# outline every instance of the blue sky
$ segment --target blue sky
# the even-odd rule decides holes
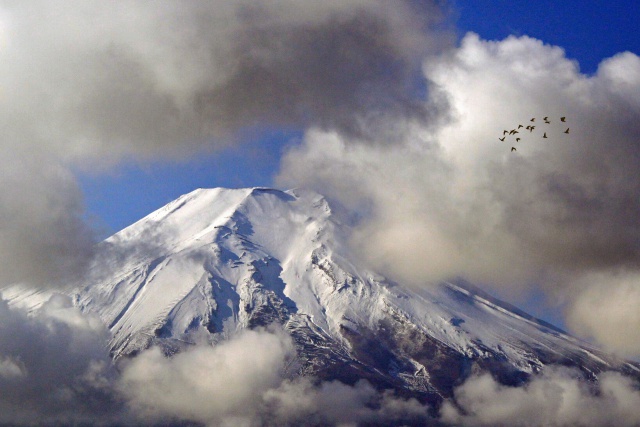
[[[249,132],[242,145],[222,149],[211,154],[176,162],[127,162],[105,173],[92,174],[87,172],[79,172],[81,184],[87,208],[87,218],[96,228],[100,236],[105,237],[127,226],[181,195],[199,188],[223,187],[234,188],[265,186],[272,186],[272,178],[278,169],[280,157],[283,151],[300,137],[299,132],[288,130],[261,129],[260,132],[256,131]]]
[[[596,0],[579,1],[571,0],[564,1],[544,0],[534,2],[499,0],[456,0],[458,17],[457,26],[461,33],[472,31],[478,33],[482,38],[499,40],[511,35],[519,36],[526,35],[539,39],[546,43],[559,46],[565,49],[567,57],[578,60],[582,72],[588,74],[595,72],[598,64],[602,59],[626,50],[638,53],[640,49],[640,41],[635,31],[640,13],[640,3],[629,0],[610,1]]]
[[[79,178],[86,202],[87,216],[98,228],[101,236],[106,236],[123,228],[181,195],[200,187],[229,187],[274,186],[273,177],[277,173],[282,152],[301,137],[301,133],[294,130],[265,129],[248,132],[243,136],[244,144],[180,162],[163,162],[125,163],[110,171],[98,174],[80,173]],[[630,0],[608,1],[597,0],[587,1],[568,0],[560,1],[454,0],[451,19],[460,38],[470,30],[486,40],[501,40],[510,35],[520,36],[526,35],[565,49],[567,57],[577,60],[582,73],[593,74],[601,60],[623,51],[640,52],[640,38],[637,34],[637,24],[640,17],[640,2]]]

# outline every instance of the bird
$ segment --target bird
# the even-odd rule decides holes
[[[535,122],[535,118],[531,118],[530,120],[531,122]]]
[[[546,121],[548,120],[548,116],[546,116],[542,119]]]
[[[503,133],[503,135],[505,135],[509,133],[509,131],[508,130],[504,130]]]
[[[512,135],[517,132],[514,128],[513,131],[512,129],[509,133],[509,135]]]
[[[516,142],[519,142],[521,139],[522,138],[516,138]]]
[[[522,128],[523,126],[524,125],[520,124],[518,125],[518,129]]]
[[[529,130],[531,129],[531,128],[530,124],[529,126],[528,126],[524,129]]]
[[[564,133],[569,134],[569,128],[567,128],[564,132]]]
[[[549,121],[545,119],[545,124],[550,124],[550,121]]]
[[[535,128],[535,126],[530,126],[530,129],[529,129],[531,133]]]
[[[565,122],[566,121],[566,117],[562,117],[560,118],[561,122]]]
[[[517,151],[515,147],[511,147],[511,151],[514,152],[512,151]]]
[[[543,135],[543,138],[547,138],[546,131]]]
[[[498,139],[501,141],[504,141],[505,139],[505,137],[503,137]]]

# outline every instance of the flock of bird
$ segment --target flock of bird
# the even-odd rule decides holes
[[[524,131],[529,131],[529,133],[532,133],[536,127],[535,123],[536,121],[536,117],[529,119],[532,124],[525,127],[523,124],[519,124],[516,128],[509,130],[504,130],[502,138],[497,138],[501,141],[505,141],[508,136],[516,136],[515,137],[515,142],[520,142],[522,138],[514,135],[520,134],[520,129],[524,128]],[[547,125],[551,123],[548,116],[547,116],[542,119],[544,124]],[[560,122],[566,123],[566,117],[562,116],[564,117],[560,117]],[[547,139],[547,132],[543,132],[542,139]],[[569,130],[568,126],[564,132],[564,134],[569,134]],[[512,146],[510,151],[517,151],[516,147]]]

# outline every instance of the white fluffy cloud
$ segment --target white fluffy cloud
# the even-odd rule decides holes
[[[312,187],[363,212],[363,220],[353,239],[355,250],[376,267],[383,266],[390,276],[418,285],[462,275],[473,282],[489,284],[510,296],[539,287],[557,302],[569,305],[581,297],[581,276],[596,273],[606,282],[620,269],[637,272],[640,259],[640,224],[636,218],[640,208],[640,177],[633,172],[640,166],[640,58],[631,53],[622,53],[602,62],[595,76],[581,75],[577,63],[565,57],[563,50],[528,37],[510,37],[502,41],[484,41],[469,33],[458,48],[425,62],[425,74],[433,86],[428,104],[449,103],[451,116],[439,126],[426,127],[408,120],[402,145],[358,144],[335,132],[309,131],[303,144],[290,150],[284,159],[279,183]],[[535,132],[521,131],[522,141],[500,141],[504,130],[529,125],[531,117],[537,117]],[[640,329],[632,315],[628,330]],[[614,296],[610,303],[602,306],[614,309]],[[542,122],[544,115],[551,119],[550,125]]]
[[[129,397],[136,412],[146,414],[152,420],[175,418],[201,422],[213,425],[232,418],[251,418],[260,401],[262,393],[277,386],[281,380],[287,357],[291,357],[292,345],[284,335],[266,332],[246,331],[234,339],[220,343],[213,347],[202,345],[167,359],[158,349],[147,350],[133,359],[124,369],[121,380],[122,390]]]
[[[523,387],[516,388],[500,385],[487,374],[470,379],[455,390],[456,406],[448,401],[442,408],[442,420],[453,425],[468,426],[525,426],[529,427],[542,426],[566,427],[613,426],[634,426],[640,424],[640,393],[637,386],[632,380],[615,373],[603,373],[597,386],[577,379],[581,374],[567,370],[551,369],[550,371],[535,377]]]

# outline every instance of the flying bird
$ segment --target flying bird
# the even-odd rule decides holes
[[[509,133],[509,131],[508,130],[504,130],[503,133],[503,135],[505,135]]]
[[[546,133],[546,132],[543,134],[543,138],[547,138]]]
[[[516,142],[519,142],[521,139],[522,138],[516,138]]]
[[[562,117],[560,118],[561,122],[565,122],[566,121],[566,117]]]
[[[504,141],[505,139],[505,137],[503,137],[498,139],[501,141]]]
[[[535,126],[530,126],[530,129],[529,129],[531,133],[535,128]]]
[[[530,122],[531,120],[531,122],[535,122],[535,118],[531,118]]]
[[[512,151],[517,151],[515,147],[511,147],[511,151],[514,152]]]
[[[522,128],[523,126],[524,125],[520,124],[518,125],[518,129]]]
[[[564,133],[569,134],[569,128],[567,128],[564,132]]]

